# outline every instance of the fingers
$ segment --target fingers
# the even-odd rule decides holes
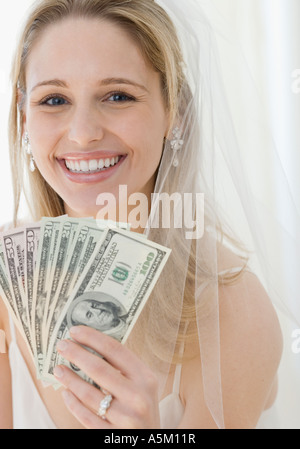
[[[140,361],[138,357],[116,340],[94,329],[83,326],[79,326],[74,333],[74,327],[70,333],[73,340],[62,340],[57,346],[57,350],[64,358],[77,367],[98,385],[112,395],[113,399],[106,413],[107,420],[103,421],[97,414],[101,400],[106,396],[102,392],[79,376],[69,368],[63,365],[56,367],[55,372],[56,377],[66,388],[66,405],[77,419],[87,428],[108,428],[112,426],[116,428],[141,428],[156,427],[159,423],[159,416],[156,378],[148,368]],[[87,349],[91,348],[96,354]]]
[[[113,427],[112,423],[120,422],[121,416],[118,404],[113,398],[111,405],[106,412],[105,420],[97,415],[101,401],[105,398],[105,394],[90,384],[84,381],[77,375],[68,368],[64,366],[57,366],[54,371],[56,377],[67,389],[62,393],[65,404],[74,416],[87,428],[111,428]]]
[[[60,354],[71,363],[75,365],[99,386],[108,391],[112,391],[113,389],[115,395],[121,395],[124,390],[127,391],[128,385],[127,387],[128,381],[119,370],[116,369],[100,357],[91,353],[79,345],[69,340],[63,341],[57,345],[57,349]]]
[[[143,396],[139,396],[136,392],[131,396],[131,402],[127,401],[124,397],[119,398],[112,395],[112,401],[104,416],[105,420],[98,415],[101,402],[107,395],[86,382],[68,368],[64,366],[59,366],[55,368],[54,373],[58,380],[67,388],[63,393],[63,397],[66,405],[70,411],[82,425],[90,429],[95,428],[99,429],[128,428],[143,428],[148,426],[144,423],[149,421],[149,411],[152,405],[149,400],[148,403]],[[150,414],[151,422],[156,422]],[[157,427],[156,423],[151,427]]]
[[[91,348],[99,354],[113,366],[117,369],[121,371],[124,375],[130,379],[138,380],[139,379],[143,380],[149,375],[149,371],[141,361],[127,348],[111,337],[92,328],[85,326],[78,326],[71,328],[70,333],[73,339],[79,343]]]
[[[86,407],[84,405],[71,391],[65,390],[62,394],[65,403],[68,409],[83,426],[88,429],[108,429],[114,427],[110,423],[100,418],[93,412]]]

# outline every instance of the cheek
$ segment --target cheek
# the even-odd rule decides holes
[[[30,127],[30,121],[28,124],[28,132],[30,137],[31,149],[36,165],[42,176],[53,189],[57,191],[59,187],[56,161],[53,155],[54,153],[55,144],[57,140],[56,128],[51,128],[46,124],[44,120],[39,119],[39,120],[31,122],[35,125]],[[49,129],[51,129],[50,133]]]
[[[149,132],[145,137],[145,141],[143,151],[143,161],[146,170],[153,174],[156,170],[159,164],[161,157],[163,149],[164,136],[162,132],[157,134]]]
[[[49,125],[49,120],[42,117],[39,117],[38,119],[28,123],[28,132],[30,137],[32,153],[37,166],[45,180],[55,189],[57,181],[57,164],[54,155],[55,149],[60,135],[60,131],[58,127],[53,125]]]
[[[57,141],[60,131],[58,125],[50,122],[54,121],[53,120],[49,122],[49,118],[44,117],[41,115],[33,115],[28,117],[27,124],[28,131],[30,138],[32,151],[34,156],[36,160],[41,160],[51,155],[56,141]]]
[[[146,119],[140,120],[131,126],[123,130],[124,140],[127,140],[127,144],[133,150],[133,161],[134,165],[139,165],[143,164],[146,167],[155,169],[160,160],[163,148],[164,136],[164,130],[160,123],[157,123],[153,120]]]

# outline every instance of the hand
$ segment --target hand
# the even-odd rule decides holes
[[[116,340],[94,329],[84,326],[77,326],[70,331],[71,338],[76,341],[64,340],[57,345],[57,349],[62,356],[70,362],[74,364],[90,377],[97,385],[101,386],[102,391],[85,381],[63,364],[55,368],[55,375],[57,379],[66,389],[63,393],[64,400],[68,408],[78,421],[87,428],[93,429],[152,428],[160,428],[158,400],[158,392],[157,381],[153,373],[142,363],[138,357]],[[97,415],[100,403],[105,396],[104,391],[109,392],[113,398],[111,404],[107,411],[104,419]],[[104,359],[86,350],[80,344],[90,348],[102,355]]]

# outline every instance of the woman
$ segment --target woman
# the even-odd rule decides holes
[[[255,428],[264,412],[273,405],[276,395],[276,375],[281,356],[282,340],[276,313],[263,287],[248,267],[246,254],[220,221],[213,191],[214,166],[207,164],[206,157],[214,148],[213,126],[214,86],[206,83],[205,72],[214,68],[205,64],[210,58],[209,28],[203,18],[204,51],[200,53],[201,71],[192,80],[186,71],[176,31],[167,13],[154,0],[44,0],[36,3],[25,25],[13,66],[13,99],[10,124],[10,140],[16,202],[15,221],[16,227],[19,199],[26,183],[22,176],[24,163],[27,168],[32,219],[39,220],[43,216],[98,216],[97,196],[103,192],[112,193],[119,201],[119,185],[127,185],[127,194],[142,193],[152,202],[148,225],[138,230],[153,240],[173,249],[166,268],[132,332],[126,346],[92,328],[77,325],[70,333],[74,341],[62,341],[57,349],[70,363],[80,367],[102,390],[85,382],[64,366],[57,366],[55,373],[64,391],[47,388],[36,377],[26,346],[10,322],[5,308],[1,305],[1,328],[6,331],[9,354],[1,356],[1,404],[0,421],[2,427],[87,428]],[[201,238],[187,238],[185,227],[155,228],[150,226],[159,215],[160,205],[152,193],[181,194],[203,192],[205,196],[205,229]],[[21,378],[27,379],[33,411],[29,415]],[[199,219],[195,205],[190,204],[190,223]],[[173,214],[174,224],[182,210],[174,206]],[[29,156],[24,157],[23,141],[29,148]],[[84,347],[103,354],[103,360]],[[198,110],[200,96],[204,107]]]

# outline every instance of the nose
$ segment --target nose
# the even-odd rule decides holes
[[[100,115],[99,111],[91,105],[82,105],[76,107],[73,111],[69,125],[69,139],[80,146],[83,147],[87,146],[89,143],[101,140],[104,134],[104,129],[102,121]]]

